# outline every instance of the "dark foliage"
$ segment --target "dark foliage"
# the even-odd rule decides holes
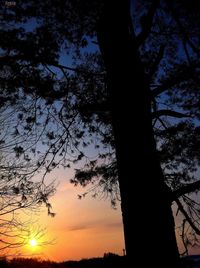
[[[9,261],[5,259],[0,260],[1,267],[4,268],[8,267],[17,268],[23,268],[27,267],[34,268],[36,267],[41,268],[57,268],[55,267],[62,268],[102,268],[117,267],[117,265],[120,265],[120,267],[123,267],[125,263],[125,257],[120,256],[116,254],[111,253],[105,257],[101,258],[100,257],[96,258],[87,259],[83,259],[79,261],[70,261],[62,262],[58,263],[50,261],[46,261],[38,259],[26,258],[17,258]]]

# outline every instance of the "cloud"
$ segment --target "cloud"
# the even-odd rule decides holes
[[[92,228],[90,226],[82,225],[74,225],[76,226],[72,226],[68,227],[68,231],[80,231]]]
[[[116,228],[122,228],[122,222],[120,221],[114,221],[116,222],[112,222],[105,225],[106,228],[113,228],[111,229]]]
[[[100,221],[92,221],[87,223],[74,225],[72,226],[70,226],[66,229],[69,231],[80,231],[84,230],[93,229],[100,231],[104,230],[111,230],[122,228],[122,223],[119,221],[112,222],[105,224],[104,222]]]

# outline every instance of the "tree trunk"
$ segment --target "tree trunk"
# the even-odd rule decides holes
[[[174,227],[174,221],[171,208],[171,203],[168,189],[165,184],[163,175],[157,155],[151,120],[151,110],[150,93],[136,45],[135,38],[132,32],[131,28],[129,0],[118,1],[110,0],[106,2],[99,22],[97,31],[98,35],[98,40],[105,65],[107,73],[107,81],[110,98],[114,132],[116,144],[116,152],[119,176],[119,183],[121,195],[121,205],[124,230],[125,244],[128,262],[134,265],[136,261],[141,260],[139,267],[166,267],[173,268],[177,267],[179,256],[176,241]]]

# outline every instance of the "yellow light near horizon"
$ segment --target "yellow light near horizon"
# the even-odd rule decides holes
[[[29,242],[30,246],[32,247],[36,247],[38,244],[36,239],[31,239]]]

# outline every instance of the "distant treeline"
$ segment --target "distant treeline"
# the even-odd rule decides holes
[[[110,253],[106,253],[105,252],[104,257],[93,258],[87,259],[83,259],[79,261],[68,261],[59,263],[33,258],[13,258],[12,260],[8,260],[5,258],[1,258],[0,261],[0,267],[2,268],[6,268],[10,267],[15,268],[64,268],[103,268],[120,267],[124,267],[125,262],[125,258],[124,256],[120,256],[116,254]]]

